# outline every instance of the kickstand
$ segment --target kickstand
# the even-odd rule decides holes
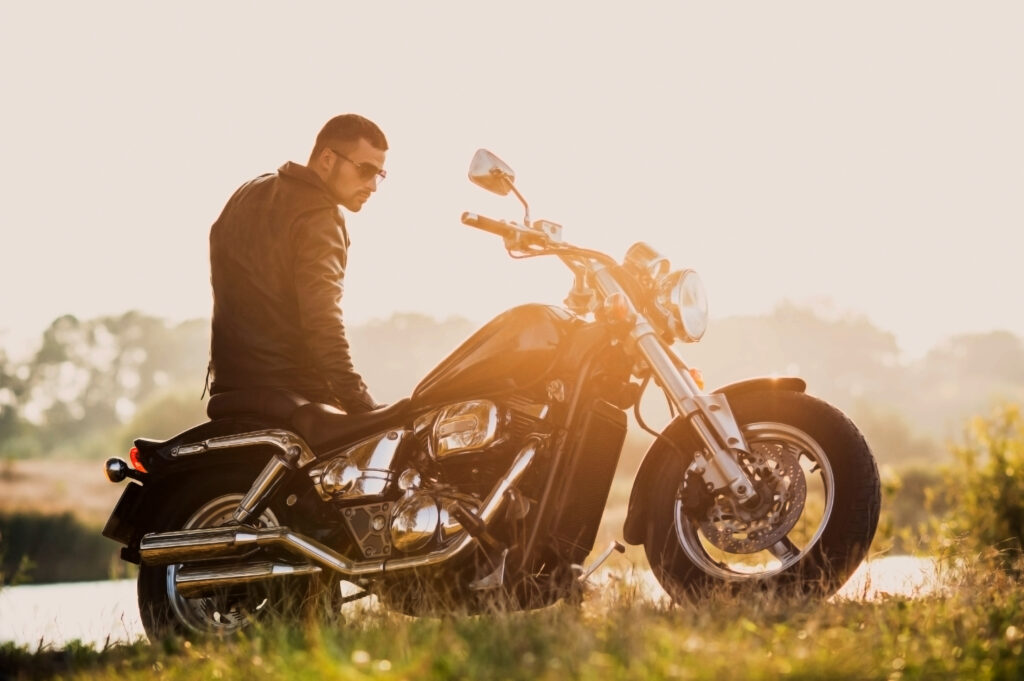
[[[577,581],[581,583],[585,582],[614,552],[624,553],[626,547],[616,540],[613,540],[605,550],[588,566],[573,564],[571,568],[577,575]]]

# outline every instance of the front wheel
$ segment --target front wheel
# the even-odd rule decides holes
[[[655,576],[674,599],[699,599],[724,588],[732,591],[747,586],[825,596],[831,594],[843,584],[866,555],[876,528],[880,509],[880,487],[877,467],[868,445],[854,424],[836,408],[806,394],[786,391],[755,391],[730,397],[729,403],[749,445],[750,455],[739,461],[758,491],[758,503],[749,509],[739,505],[729,496],[708,494],[693,467],[694,454],[703,448],[686,422],[675,422],[664,434],[675,446],[663,458],[649,504],[645,551]]]

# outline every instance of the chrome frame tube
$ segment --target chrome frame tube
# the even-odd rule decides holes
[[[271,446],[280,449],[284,460],[294,467],[302,468],[316,460],[316,456],[305,441],[295,433],[280,429],[270,429],[213,438],[198,442],[179,445],[170,452],[172,457],[190,456],[204,453],[212,450],[261,445]]]
[[[235,522],[244,524],[253,517],[256,507],[274,489],[281,478],[289,468],[288,464],[278,456],[274,456],[268,462],[239,504],[231,519]]]

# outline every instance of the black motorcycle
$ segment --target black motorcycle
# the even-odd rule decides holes
[[[841,411],[807,394],[799,378],[757,378],[705,392],[701,377],[670,349],[674,341],[697,342],[706,331],[707,309],[704,287],[694,270],[672,270],[667,260],[643,242],[631,246],[623,261],[563,242],[559,224],[531,219],[510,167],[484,149],[473,158],[469,179],[491,192],[516,195],[527,210],[522,225],[465,212],[462,223],[500,236],[512,257],[558,256],[576,277],[564,308],[537,304],[515,307],[486,324],[422,380],[410,397],[370,414],[350,415],[286,392],[266,390],[216,394],[207,403],[210,420],[163,442],[136,439],[129,462],[108,459],[105,473],[115,483],[131,477],[103,532],[123,545],[122,559],[139,564],[138,589],[140,612],[148,635],[234,632],[270,612],[290,616],[373,594],[387,607],[410,613],[457,609],[476,611],[497,599],[511,608],[535,608],[580,595],[581,582],[620,545],[616,541],[587,566],[582,564],[591,552],[627,431],[626,411],[634,408],[651,377],[665,394],[675,418],[655,439],[636,473],[623,532],[625,542],[643,545],[654,575],[673,599],[699,600],[713,593],[753,587],[827,596],[840,587],[865,556],[877,525],[881,497],[877,467],[864,437]]]

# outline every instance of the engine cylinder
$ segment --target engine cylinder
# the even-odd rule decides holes
[[[413,551],[423,547],[436,537],[438,526],[440,522],[440,512],[437,499],[427,493],[414,493],[400,501],[393,515],[391,529],[392,542],[395,548],[404,552]]]
[[[387,491],[393,479],[392,463],[407,432],[403,430],[395,430],[380,434],[356,444],[321,467],[311,470],[310,474],[321,497],[326,500],[342,498],[352,499],[378,497]]]

